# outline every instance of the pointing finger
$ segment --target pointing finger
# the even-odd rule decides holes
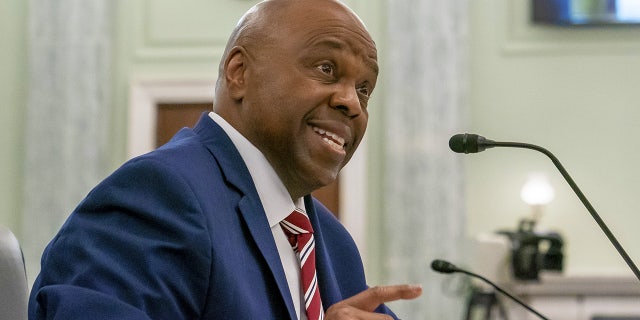
[[[390,286],[382,286],[372,287],[350,298],[343,301],[345,303],[362,310],[372,311],[378,307],[379,305],[384,303],[402,299],[414,299],[422,294],[422,287],[414,285],[394,285]]]

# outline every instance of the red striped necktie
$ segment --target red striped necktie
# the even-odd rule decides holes
[[[304,294],[305,306],[308,320],[319,320],[324,318],[324,314],[317,280],[315,260],[315,242],[313,234],[313,229],[307,215],[299,209],[296,209],[286,218],[280,222],[281,226],[288,238],[291,245],[296,253],[301,266],[301,273],[302,287]]]

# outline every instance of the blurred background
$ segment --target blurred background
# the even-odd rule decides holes
[[[433,259],[445,259],[497,280],[555,319],[594,319],[598,315],[626,316],[640,314],[640,284],[547,157],[529,150],[498,148],[479,154],[459,155],[448,150],[449,136],[470,131],[494,140],[527,142],[543,146],[555,153],[632,258],[640,260],[640,195],[640,150],[636,145],[640,130],[640,26],[612,24],[611,10],[624,4],[637,11],[638,1],[574,0],[539,1],[563,13],[543,21],[534,21],[534,0],[353,0],[343,1],[362,17],[378,46],[381,74],[370,107],[370,120],[366,141],[333,187],[323,195],[354,236],[362,252],[371,285],[407,282],[423,284],[425,295],[418,301],[392,303],[392,307],[405,319],[464,319],[470,306],[468,298],[473,286],[465,277],[436,274],[428,268]],[[218,64],[228,36],[240,16],[257,1],[237,0],[0,0],[0,8],[0,194],[0,224],[14,231],[24,251],[29,284],[39,272],[40,254],[73,209],[91,188],[127,159],[155,148],[182,125],[190,126],[202,110],[209,110]],[[496,231],[514,234],[553,235],[562,241],[563,264],[561,270],[541,270],[538,279],[519,279],[512,274],[511,238]],[[532,191],[534,199],[520,193],[530,179],[544,182]],[[518,307],[505,303],[515,319],[527,319]],[[531,229],[518,230],[521,221],[535,221]],[[541,242],[537,247],[543,256],[549,245]]]

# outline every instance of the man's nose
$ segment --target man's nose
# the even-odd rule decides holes
[[[333,94],[331,100],[331,106],[336,109],[342,112],[349,117],[354,117],[359,115],[362,111],[361,101],[358,96],[358,92],[353,84],[345,83],[341,83],[337,85],[337,89]]]

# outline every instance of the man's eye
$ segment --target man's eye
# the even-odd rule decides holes
[[[334,70],[334,69],[333,65],[326,63],[325,63],[318,66],[317,67],[320,71],[326,74],[332,75]]]
[[[369,97],[370,95],[370,91],[368,87],[361,87],[357,89],[358,93],[364,96]]]

